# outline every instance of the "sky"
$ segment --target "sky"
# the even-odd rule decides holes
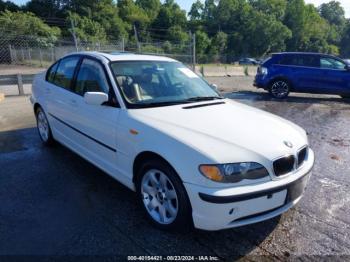
[[[183,10],[184,8],[187,12],[189,11],[194,0],[176,0],[176,2],[180,5]],[[348,0],[338,0],[342,5],[345,10],[347,19],[348,18],[350,18],[350,1]],[[322,3],[329,2],[329,0],[305,0],[306,3],[311,3],[317,6],[321,5]],[[22,5],[29,1],[27,0],[12,0],[12,2],[17,3],[15,4]],[[201,0],[203,1],[205,0]]]

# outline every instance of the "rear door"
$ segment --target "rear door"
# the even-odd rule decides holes
[[[48,91],[50,99],[48,100],[47,109],[48,116],[55,139],[56,138],[60,141],[68,145],[72,145],[76,143],[70,136],[71,131],[69,127],[74,120],[72,113],[75,110],[76,106],[74,103],[75,94],[72,92],[72,88],[73,80],[76,70],[80,60],[80,56],[70,56],[59,60],[57,70],[52,78],[48,87]]]
[[[320,75],[319,68],[319,60],[316,55],[308,54],[289,54],[281,59],[280,64],[285,66],[285,71],[289,79],[292,83],[295,92],[308,92],[312,93],[316,91],[318,84]]]

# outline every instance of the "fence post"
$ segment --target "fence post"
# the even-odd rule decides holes
[[[14,63],[13,62],[13,55],[11,45],[9,45],[10,59],[10,64]]]
[[[192,36],[192,56],[193,62],[192,60],[193,64],[193,71],[195,71],[196,61],[196,39],[195,32]]]
[[[31,56],[30,48],[28,48],[28,56],[30,65],[32,65],[32,61]]]
[[[23,63],[25,61],[24,52],[23,48],[21,48],[22,60]]]
[[[125,40],[123,36],[122,39],[122,43],[121,41],[122,46],[121,47],[123,48],[121,48],[124,53],[125,49]]]
[[[40,62],[40,66],[43,67],[43,66],[42,59],[43,61],[42,56],[42,52],[40,47],[39,50],[39,54]]]
[[[17,74],[17,83],[18,87],[19,95],[22,95],[20,96],[24,95],[24,91],[23,84],[22,76],[21,74]]]
[[[54,55],[53,46],[51,49],[51,62],[54,62]]]

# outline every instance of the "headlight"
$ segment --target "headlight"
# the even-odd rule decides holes
[[[263,68],[262,66],[260,71],[262,75],[267,75],[268,73],[268,68],[264,67]]]
[[[269,176],[269,174],[265,167],[260,164],[253,162],[244,162],[240,163],[225,164],[211,165],[200,165],[199,167],[200,173],[211,180],[218,182],[225,183],[235,183],[239,182],[244,179],[249,179],[251,180],[258,179]]]

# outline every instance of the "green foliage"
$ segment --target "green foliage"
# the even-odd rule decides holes
[[[136,0],[136,5],[142,8],[146,13],[150,21],[154,21],[158,14],[161,7],[161,2],[158,0]]]
[[[145,50],[168,53],[183,52],[189,53],[190,31],[196,35],[196,48],[199,61],[204,62],[219,62],[224,55],[229,63],[243,56],[252,56],[259,57],[264,56],[271,52],[286,51],[306,51],[323,52],[350,56],[350,22],[345,17],[344,10],[339,2],[333,1],[323,4],[317,8],[309,4],[305,4],[305,0],[198,0],[194,1],[187,18],[186,13],[174,0],[37,0],[31,0],[23,7],[19,7],[8,1],[0,0],[0,11],[9,10],[1,14],[0,30],[8,30],[21,34],[38,36],[46,38],[46,43],[52,43],[60,34],[59,29],[50,26],[56,25],[61,27],[63,36],[71,36],[70,20],[74,20],[76,36],[82,41],[101,42],[111,39],[119,39],[123,38],[127,41],[136,44],[135,27],[139,41],[144,42],[158,41],[157,47],[143,46]],[[49,26],[37,17],[42,17]],[[18,13],[8,12],[22,10]]]
[[[71,20],[74,26],[74,28],[69,29],[70,33],[73,34],[75,33],[76,36],[79,41],[83,41],[95,43],[98,43],[106,41],[106,33],[103,27],[97,22],[92,20],[87,17],[82,17],[75,13],[73,13],[69,12],[69,15],[67,19],[67,23],[71,23]]]
[[[6,1],[0,0],[0,11],[4,11],[7,10],[13,12],[20,11],[20,9],[17,5],[10,1]]]
[[[36,45],[41,46],[48,46],[54,43],[60,35],[60,29],[56,27],[51,27],[46,24],[40,19],[33,14],[28,12],[11,12],[7,10],[0,13],[0,38],[6,38],[14,44],[20,44],[22,39],[28,37],[26,36],[31,36],[31,42]]]
[[[273,15],[277,20],[282,21],[284,18],[287,6],[287,1],[285,0],[250,0],[249,2],[251,3],[252,7],[256,9],[258,11],[262,12],[266,14]]]
[[[350,57],[350,26],[350,22],[348,21],[345,28],[344,33],[341,40],[340,45],[340,52],[343,57]]]
[[[193,2],[191,9],[189,13],[188,12],[191,21],[196,21],[201,20],[204,7],[203,3],[199,0],[197,0],[194,4]]]
[[[319,9],[320,15],[330,23],[330,24],[335,25],[340,27],[344,27],[346,23],[345,12],[343,8],[340,3],[341,2],[333,1],[328,2],[330,3],[325,3],[320,6]]]

